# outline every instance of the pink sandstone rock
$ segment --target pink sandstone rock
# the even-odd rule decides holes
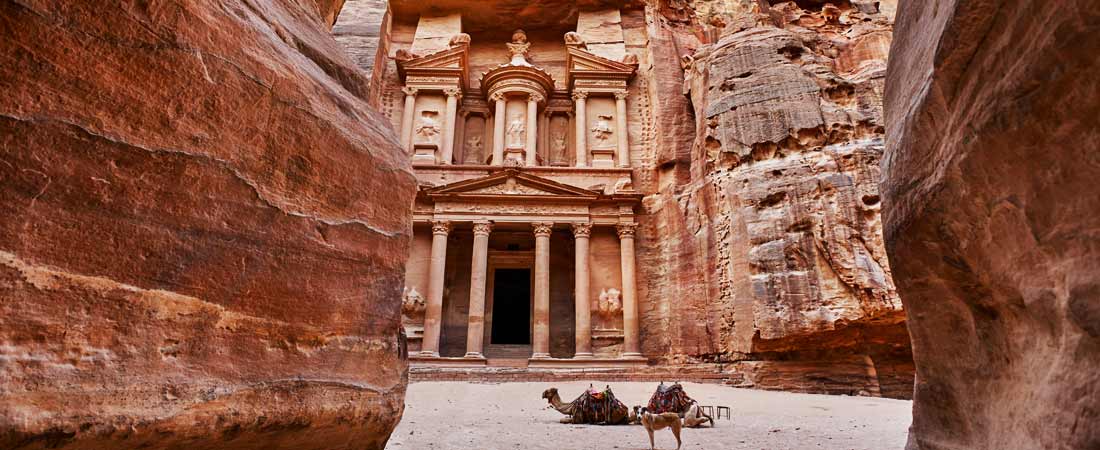
[[[887,78],[886,101],[887,148],[882,181],[886,243],[909,319],[917,372],[913,422],[908,446],[910,450],[1036,448],[1059,449],[1100,449],[1100,206],[1097,184],[1100,175],[1098,120],[1100,116],[1100,36],[1096,32],[1100,16],[1093,3],[1064,1],[951,0],[936,2],[901,2]]]
[[[392,132],[365,102],[366,82],[328,34],[340,1],[269,0],[205,2],[5,2],[0,10],[0,182],[0,432],[1,448],[117,448],[153,445],[159,448],[382,448],[401,414],[407,373],[399,324],[403,265],[407,258],[414,179]]]
[[[655,182],[648,186],[640,243],[643,339],[647,354],[672,362],[721,360],[742,361],[732,366],[751,385],[762,388],[907,397],[911,394],[912,366],[902,309],[886,258],[879,217],[878,166],[883,151],[882,90],[892,20],[876,8],[841,5],[831,9],[791,2],[757,2],[749,7],[717,2],[695,2],[692,20],[671,1],[650,27],[652,57],[667,61],[674,51],[695,56],[686,72],[667,64],[656,64],[650,73],[658,131]],[[718,39],[704,46],[691,23],[704,17],[723,30],[703,30],[704,39]],[[695,117],[695,129],[684,129],[685,117]],[[685,80],[691,97],[678,95]]]

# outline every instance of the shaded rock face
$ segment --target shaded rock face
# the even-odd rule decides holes
[[[1099,12],[1081,2],[1048,2],[957,0],[901,3],[887,78],[886,103],[888,138],[882,183],[886,243],[909,319],[918,371],[909,449],[1100,448],[1100,214],[1100,198],[1095,180],[1100,179],[1100,126],[1100,59]]]
[[[414,179],[392,132],[379,115],[364,104],[366,81],[328,35],[339,2],[302,0],[204,2],[4,2],[0,8],[0,180],[0,424],[0,448],[124,448],[154,445],[158,448],[382,448],[402,412],[407,373],[399,324],[399,299],[408,247]]]
[[[902,306],[894,286],[882,239],[878,183],[884,131],[881,99],[892,18],[873,4],[825,5],[813,2],[698,1],[691,4],[668,2],[658,11],[649,36],[672,36],[673,43],[652,42],[651,55],[667,62],[660,49],[694,55],[683,70],[670,64],[656,65],[649,74],[659,99],[654,102],[659,141],[655,151],[654,183],[640,183],[647,192],[640,245],[643,339],[648,354],[679,362],[705,360],[733,361],[745,384],[764,388],[909,397],[913,371]]]

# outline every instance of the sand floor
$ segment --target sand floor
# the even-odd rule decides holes
[[[409,385],[404,416],[391,438],[387,450],[449,449],[624,449],[649,449],[647,434],[641,426],[599,426],[560,424],[561,414],[549,408],[540,395],[551,383],[521,383],[481,384],[461,382],[418,382]],[[727,405],[732,409],[732,421],[723,417],[714,428],[686,429],[682,432],[683,449],[845,449],[887,450],[903,448],[911,418],[911,401],[874,398],[800,394],[739,389],[718,385],[684,383],[686,392],[703,405]],[[647,402],[657,383],[611,383],[615,395],[629,406]],[[588,381],[553,383],[567,403],[589,385]],[[666,428],[655,435],[657,449],[675,449],[675,439]],[[594,381],[596,386],[604,386],[607,381]]]

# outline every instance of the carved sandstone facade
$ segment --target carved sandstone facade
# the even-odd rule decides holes
[[[673,1],[534,2],[513,0],[462,2],[392,0],[378,31],[377,59],[361,66],[372,71],[372,99],[391,119],[406,146],[420,184],[406,287],[425,294],[425,317],[405,316],[414,364],[483,364],[496,358],[522,365],[672,365],[714,363],[735,383],[779,389],[906,396],[912,370],[902,312],[886,263],[878,220],[877,163],[881,148],[881,83],[890,26],[887,1],[802,8],[793,2]],[[367,53],[359,43],[339,33],[361,26],[353,20],[378,2],[347,1],[348,22],[337,22],[338,38],[354,53]],[[437,143],[417,143],[417,119],[427,114],[442,123]],[[448,222],[444,233],[432,231],[439,221]]]

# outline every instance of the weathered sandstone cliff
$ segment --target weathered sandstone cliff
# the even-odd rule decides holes
[[[402,413],[406,371],[399,334],[399,300],[410,229],[409,210],[415,185],[407,164],[383,118],[365,105],[366,82],[328,34],[340,0],[314,0],[123,2],[30,1],[0,2],[0,263],[0,448],[51,448],[381,448]]]
[[[886,87],[887,150],[882,179],[886,243],[909,318],[917,369],[914,414],[908,449],[1100,449],[1100,213],[1100,152],[1100,34],[1100,14],[1093,3],[1077,1],[951,0],[902,2],[899,11]]]
[[[646,194],[641,246],[644,332],[647,353],[680,362],[704,360],[732,361],[748,386],[820,392],[860,392],[905,397],[911,392],[912,366],[901,304],[893,285],[882,239],[877,186],[884,134],[881,100],[887,52],[891,37],[891,16],[875,2],[839,3],[742,1],[667,2],[650,11],[650,57],[642,75],[650,77],[657,131],[649,183],[640,183]],[[685,71],[669,62],[694,54],[684,61]]]

